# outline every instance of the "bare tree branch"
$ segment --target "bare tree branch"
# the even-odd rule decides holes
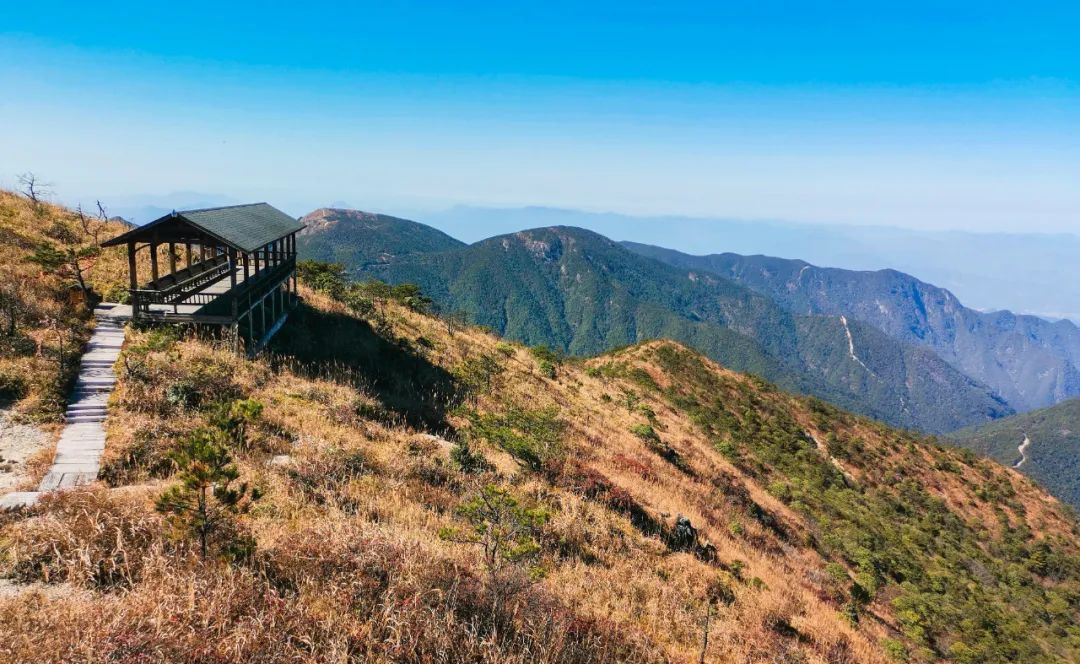
[[[27,171],[17,176],[17,180],[21,188],[21,192],[37,207],[43,198],[49,195],[51,191],[51,183],[44,182],[32,172]]]

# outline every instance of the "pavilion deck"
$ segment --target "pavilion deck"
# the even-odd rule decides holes
[[[264,203],[174,212],[105,242],[103,246],[127,246],[132,318],[137,321],[227,326],[237,351],[244,349],[249,354],[257,353],[284,323],[290,310],[297,305],[296,262],[296,235],[303,227],[298,221]],[[139,281],[137,253],[147,251],[151,279],[145,282]]]
[[[215,278],[201,283],[197,289],[186,293],[173,291],[168,288],[159,289],[143,288],[132,292],[138,303],[139,318],[159,322],[217,324],[225,325],[233,323],[239,318],[274,286],[279,286],[295,267],[294,259],[288,259],[281,264],[271,265],[260,261],[257,267],[254,260],[248,271],[258,270],[246,276],[244,266],[235,266],[233,273],[236,285],[230,280],[227,259],[222,265],[223,269],[208,270]],[[234,300],[238,303],[238,316],[234,318],[231,305]],[[190,281],[181,281],[178,285],[184,287]]]

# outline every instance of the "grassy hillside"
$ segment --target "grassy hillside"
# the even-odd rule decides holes
[[[1042,484],[1048,491],[1080,510],[1080,399],[1073,399],[1052,407],[1018,415],[983,426],[964,429],[950,436],[964,446],[997,460],[1003,464],[1016,467]],[[1023,453],[1018,450],[1026,438],[1029,442]]]
[[[1012,412],[994,394],[929,353],[868,331],[860,334],[860,351],[880,369],[875,375],[849,357],[846,333],[835,320],[799,320],[768,297],[706,272],[688,272],[634,254],[607,238],[582,229],[555,227],[493,238],[466,247],[414,254],[386,260],[372,269],[346,262],[351,274],[361,273],[397,282],[418,282],[445,311],[455,311],[510,338],[530,344],[544,344],[574,355],[589,355],[653,338],[671,338],[690,345],[726,366],[762,376],[790,390],[811,394],[896,425],[941,433]],[[383,234],[354,240],[376,253]],[[414,232],[406,225],[402,238]],[[861,343],[873,335],[872,344]]]
[[[89,335],[93,302],[107,295],[116,299],[127,285],[126,254],[117,249],[98,252],[96,244],[123,231],[123,225],[43,202],[37,205],[18,193],[0,190],[0,407],[10,407],[21,417],[35,421],[55,421],[62,415],[65,393],[76,371],[82,345]]]
[[[681,345],[656,340],[585,361],[568,361],[410,310],[381,296],[367,305],[306,290],[306,303],[277,339],[272,356],[243,361],[208,341],[177,337],[172,330],[129,331],[109,431],[104,487],[52,495],[32,512],[2,517],[0,571],[18,584],[0,600],[0,657],[7,661],[213,661],[698,662],[708,624],[706,662],[1051,662],[1080,656],[1080,551],[1073,517],[1022,475],[957,450],[942,448],[724,369]],[[216,477],[205,560],[200,554],[199,522],[178,481],[198,488],[200,473]]]

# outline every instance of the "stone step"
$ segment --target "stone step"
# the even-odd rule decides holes
[[[96,460],[88,463],[78,462],[74,462],[54,463],[50,468],[49,473],[84,473],[89,472],[96,473],[99,467],[99,463]]]
[[[72,433],[65,432],[58,441],[58,445],[102,445],[105,441],[105,432],[100,423],[71,423],[66,428],[81,426],[91,426],[97,430],[96,432]]]
[[[69,406],[69,410],[72,408],[82,408],[103,407],[107,406],[109,399],[108,393],[98,393],[92,394],[83,394],[78,398],[72,400]]]
[[[10,492],[0,497],[0,511],[12,510],[31,507],[36,504],[41,495],[41,491],[30,491],[28,492]]]
[[[99,416],[103,418],[107,415],[107,409],[100,407],[101,408],[96,408],[68,409],[65,414],[66,419],[67,418],[86,416]]]
[[[91,483],[96,479],[96,469],[92,471],[49,471],[39,486],[39,491],[48,491],[60,489],[70,488]]]
[[[101,452],[92,450],[80,450],[78,451],[70,451],[58,452],[54,461],[54,466],[62,465],[63,466],[76,466],[89,467],[98,465]]]
[[[81,443],[65,445],[57,448],[57,452],[76,454],[81,453],[91,453],[100,455],[103,451],[105,446],[104,441],[98,442],[89,441]]]

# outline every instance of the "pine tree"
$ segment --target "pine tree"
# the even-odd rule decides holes
[[[166,490],[157,501],[157,509],[166,515],[176,532],[199,539],[201,558],[207,559],[211,543],[218,543],[225,557],[234,557],[251,544],[232,535],[232,526],[236,516],[247,511],[260,496],[259,490],[244,483],[233,485],[240,475],[232,461],[225,432],[219,429],[199,429],[186,438],[171,456],[179,468],[179,483]]]

